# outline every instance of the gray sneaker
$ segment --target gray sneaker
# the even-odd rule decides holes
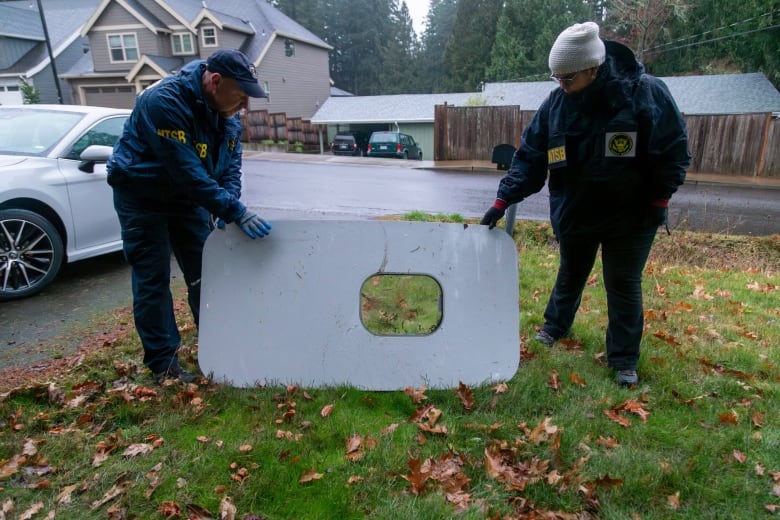
[[[167,379],[176,380],[183,383],[191,383],[196,381],[197,377],[187,372],[179,364],[175,359],[166,370],[159,372],[153,372],[152,376],[155,383],[162,384]]]
[[[547,332],[542,328],[535,336],[535,340],[540,342],[548,347],[552,347],[557,339],[554,338]]]
[[[628,387],[634,386],[638,384],[638,375],[636,369],[626,369],[618,371],[617,379],[618,385]]]

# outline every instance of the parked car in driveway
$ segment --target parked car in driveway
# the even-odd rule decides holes
[[[364,156],[367,150],[368,140],[367,135],[356,132],[351,132],[349,133],[340,133],[335,136],[331,144],[331,150],[334,155]]]
[[[131,110],[69,105],[0,105],[0,302],[33,295],[52,283],[64,262],[72,262],[120,250],[122,246],[119,223],[113,205],[113,192],[106,182],[105,164]]]
[[[369,140],[367,156],[372,157],[394,157],[406,159],[413,159],[422,160],[424,155],[422,151],[411,135],[405,134],[400,132],[384,131],[373,132]]]

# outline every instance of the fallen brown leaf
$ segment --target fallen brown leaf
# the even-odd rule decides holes
[[[472,390],[466,385],[462,382],[459,383],[457,394],[465,410],[471,410],[474,406],[474,399]]]
[[[327,404],[321,409],[320,413],[321,417],[325,418],[331,415],[332,412],[334,407],[334,404]]]
[[[670,507],[675,510],[678,510],[680,506],[680,493],[679,491],[672,495],[667,496],[667,502]]]
[[[315,467],[305,471],[299,479],[299,483],[306,483],[310,482],[314,480],[318,480],[322,478],[324,474],[317,473]]]

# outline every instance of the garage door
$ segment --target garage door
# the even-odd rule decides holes
[[[102,87],[85,87],[84,92],[86,105],[110,107],[115,108],[133,108],[135,97],[135,89],[131,86],[106,86]]]
[[[20,87],[19,85],[0,85],[0,104],[4,105],[19,104],[23,104],[23,98]]]

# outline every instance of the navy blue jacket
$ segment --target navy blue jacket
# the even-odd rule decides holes
[[[144,90],[136,99],[135,107],[126,123],[107,166],[109,184],[158,195],[172,204],[195,205],[203,207],[213,215],[229,222],[241,216],[247,208],[239,201],[241,193],[241,125],[238,116],[226,120],[210,107],[202,95],[201,78],[207,64],[204,60],[189,62],[177,75],[167,77]]]
[[[516,152],[506,176],[500,182],[497,197],[511,204],[541,190],[549,174],[550,216],[556,234],[605,233],[617,235],[639,229],[642,219],[654,201],[670,198],[684,181],[690,158],[685,123],[666,85],[660,80],[644,73],[644,68],[626,46],[606,41],[607,58],[598,71],[597,78],[581,92],[566,95],[560,88],[554,90],[539,108],[529,126],[524,130],[520,147]]]

